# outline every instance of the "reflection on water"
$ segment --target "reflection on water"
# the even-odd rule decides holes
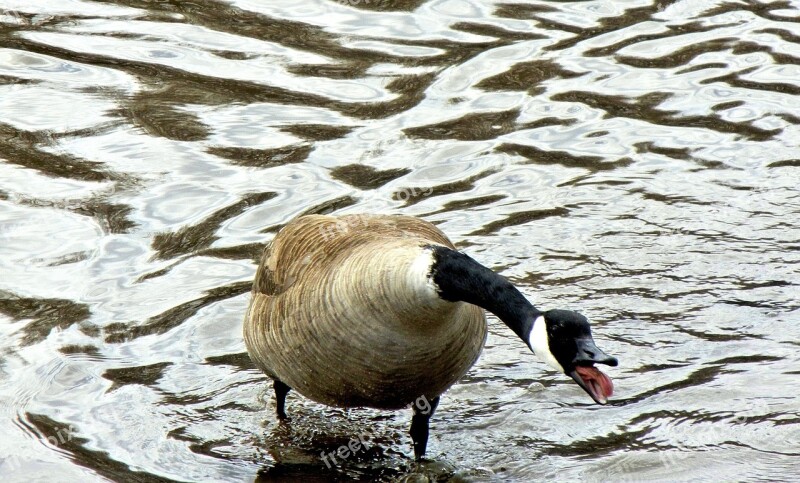
[[[800,144],[800,6],[795,2],[584,1],[362,0],[40,1],[0,0],[0,405],[3,409],[0,472],[15,481],[51,478],[67,481],[387,480],[405,478],[530,481],[548,478],[600,480],[787,480],[800,476],[800,400],[796,393],[800,339],[800,195],[797,191]],[[603,347],[620,357],[613,405],[596,407],[572,383],[540,366],[495,319],[483,358],[462,382],[446,394],[434,419],[429,464],[413,465],[407,427],[410,414],[326,408],[290,394],[291,425],[274,423],[270,388],[244,352],[240,325],[260,249],[284,223],[300,213],[365,212],[418,214],[436,223],[470,254],[514,280],[542,307],[572,307],[591,316]],[[369,434],[370,450],[328,469],[318,455]]]

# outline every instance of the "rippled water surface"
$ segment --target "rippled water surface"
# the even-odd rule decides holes
[[[0,471],[5,481],[306,481],[432,478],[487,481],[794,480],[800,478],[800,29],[800,1],[767,1],[247,0],[146,1],[0,0]],[[622,363],[608,371],[617,386],[612,405],[597,407],[573,382],[546,369],[492,316],[487,347],[477,366],[445,395],[433,421],[429,455],[436,463],[415,467],[407,428],[411,413],[332,409],[289,395],[290,426],[275,424],[272,391],[245,354],[240,327],[259,251],[281,226],[298,214],[374,212],[413,214],[434,222],[472,256],[512,279],[540,308],[576,308],[593,319],[596,340]],[[371,449],[329,470],[318,456],[365,434]]]

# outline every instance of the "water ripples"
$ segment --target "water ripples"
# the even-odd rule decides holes
[[[378,480],[419,477],[502,481],[563,480],[791,480],[800,447],[797,376],[800,203],[797,186],[800,97],[800,10],[793,2],[478,2],[469,0],[89,1],[31,2],[0,0],[0,373],[3,411],[0,471],[14,481],[55,474],[74,480],[233,481],[283,478]],[[414,214],[436,222],[463,250],[512,279],[541,307],[572,307],[591,316],[604,346],[622,361],[612,372],[617,393],[608,407],[590,406],[567,379],[544,370],[492,319],[487,347],[477,366],[444,397],[433,423],[432,464],[416,467],[410,462],[406,414],[325,408],[291,394],[291,428],[275,425],[267,383],[245,355],[240,326],[256,262],[266,240],[297,214],[368,211]],[[366,455],[329,470],[318,456],[364,433],[376,443]]]

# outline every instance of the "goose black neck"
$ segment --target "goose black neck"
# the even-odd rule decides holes
[[[479,306],[496,315],[528,345],[529,337],[534,321],[541,313],[505,278],[479,263],[467,255],[443,246],[433,245],[428,247],[433,251],[434,261],[431,268],[431,277],[436,285],[441,298],[452,302],[461,301]]]

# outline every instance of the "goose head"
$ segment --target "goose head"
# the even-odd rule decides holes
[[[617,359],[606,354],[596,346],[591,334],[591,329],[587,318],[576,312],[568,310],[550,310],[542,313],[535,320],[529,334],[528,345],[537,357],[554,369],[569,376],[599,404],[606,404],[613,391],[613,384],[610,378],[594,365],[599,364],[617,366]]]
[[[569,376],[599,404],[606,404],[613,391],[613,385],[610,378],[594,365],[599,364],[614,366],[618,364],[617,359],[606,354],[597,347],[592,337],[589,322],[582,314],[568,310],[551,310],[544,312],[538,310],[505,278],[480,264],[467,255],[452,249],[432,246],[433,262],[430,266],[429,276],[439,296],[447,301],[461,301],[477,305],[496,315],[504,323],[544,362],[556,370]]]

